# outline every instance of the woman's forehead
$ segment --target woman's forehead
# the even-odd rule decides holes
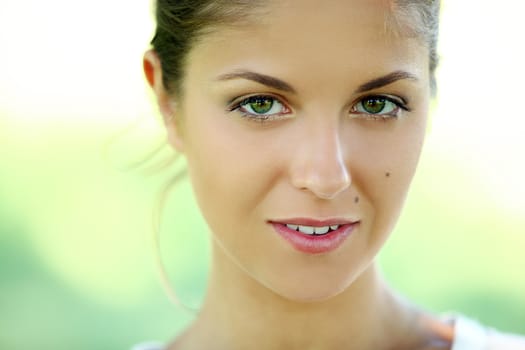
[[[274,72],[296,70],[304,75],[314,75],[318,73],[326,76],[343,74],[350,75],[364,68],[372,70],[384,70],[380,74],[406,68],[401,66],[411,65],[410,70],[428,70],[428,50],[420,41],[408,36],[394,35],[388,26],[395,22],[389,19],[390,13],[389,1],[379,0],[330,0],[323,2],[324,6],[319,8],[319,1],[308,0],[304,1],[290,0],[273,6],[256,22],[250,26],[218,28],[212,33],[205,36],[188,57],[190,63],[200,64],[205,67],[215,67],[228,70],[251,68],[246,66],[265,67],[264,71]]]
[[[405,30],[412,20],[402,11],[396,11],[393,0],[331,0],[323,1],[321,6],[319,0],[286,0],[284,1],[270,1],[262,7],[258,6],[252,13],[246,13],[245,18],[233,19],[231,25],[215,26],[212,30],[208,30],[198,43],[211,43],[215,42],[221,45],[233,41],[245,44],[249,46],[258,41],[265,41],[264,45],[253,49],[260,51],[277,48],[284,45],[290,45],[295,46],[325,43],[330,46],[341,45],[352,43],[356,45],[367,46],[362,44],[372,40],[371,44],[387,41],[391,42],[397,39],[413,38],[409,30]]]
[[[379,24],[381,30],[384,30],[395,10],[394,0],[328,0],[324,1],[314,0],[285,0],[283,1],[271,1],[267,5],[262,7],[266,9],[261,12],[261,20],[263,25],[267,25],[281,21],[291,26],[300,23],[307,24],[320,22],[324,19],[328,26],[333,23],[344,22],[357,25],[370,24],[374,23]]]

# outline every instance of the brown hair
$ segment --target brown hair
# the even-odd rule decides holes
[[[162,66],[163,85],[167,91],[180,93],[182,85],[186,63],[186,58],[189,52],[203,35],[218,27],[238,25],[246,22],[248,17],[252,17],[262,1],[256,0],[156,0],[155,17],[157,26],[155,34],[151,43],[161,62]]]
[[[203,35],[218,27],[238,25],[244,23],[248,23],[261,8],[264,2],[260,0],[156,0],[155,17],[157,26],[155,34],[151,43],[162,64],[163,84],[167,91],[181,93],[187,57],[189,52]],[[435,85],[434,73],[438,63],[437,47],[440,0],[392,0],[393,18],[403,32],[418,36],[429,48],[429,69],[431,76],[431,84],[434,91]]]

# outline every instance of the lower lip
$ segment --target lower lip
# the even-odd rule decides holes
[[[356,223],[342,225],[336,230],[323,235],[308,235],[289,228],[284,224],[276,223],[271,223],[271,224],[276,232],[287,241],[297,250],[304,253],[315,254],[327,253],[333,251],[339,247],[352,232],[356,229],[360,222],[354,222]]]

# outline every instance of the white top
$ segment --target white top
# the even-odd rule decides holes
[[[517,335],[502,333],[491,328],[486,327],[473,320],[461,316],[455,317],[455,335],[452,350],[525,350],[525,338]]]
[[[454,316],[455,329],[455,333],[452,350],[525,350],[525,338],[517,335],[502,333],[490,328],[484,326],[477,322],[462,316]],[[148,342],[136,345],[130,350],[164,350],[164,346],[157,342]]]

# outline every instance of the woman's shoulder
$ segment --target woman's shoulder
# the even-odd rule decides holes
[[[525,337],[513,334],[505,333],[483,325],[477,321],[461,316],[456,316],[454,319],[455,326],[454,327],[454,341],[452,350],[525,350]]]

